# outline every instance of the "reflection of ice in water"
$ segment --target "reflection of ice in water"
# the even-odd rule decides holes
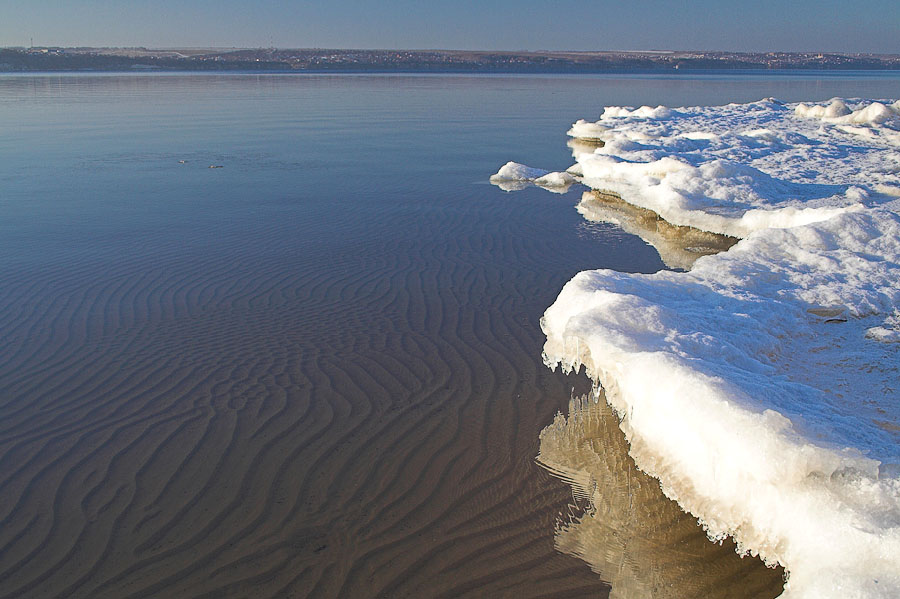
[[[493,180],[492,178],[491,183],[502,190],[509,192],[520,191],[534,185],[531,181],[511,180]]]
[[[673,598],[775,597],[782,591],[783,570],[768,569],[756,558],[738,556],[730,540],[721,545],[710,542],[695,520],[662,494],[658,481],[638,470],[630,456],[617,419],[602,397],[597,402],[585,397],[571,400],[568,418],[558,414],[553,423],[542,431],[538,462],[572,486],[576,503],[585,506],[559,523],[556,533],[556,545],[559,550],[584,560],[612,586],[611,597],[628,598],[662,597]]]
[[[577,179],[567,172],[550,172],[542,169],[538,169],[510,161],[500,168],[497,173],[490,177],[490,182],[506,191],[518,191],[524,189],[532,184],[554,193],[566,193],[572,184],[576,183]]]
[[[523,181],[491,181],[491,183],[499,187],[505,191],[519,191],[532,186],[539,187],[552,193],[561,194],[567,193],[571,187],[573,183],[567,183],[559,185],[548,185],[537,182]]]
[[[604,145],[602,141],[597,141],[575,138],[571,138],[567,141],[567,145],[572,151],[572,156],[577,160],[580,155],[585,154],[590,154],[594,153],[594,150],[603,146]]]
[[[541,184],[540,182],[536,181],[502,180],[496,180],[492,179],[490,182],[506,192],[520,191],[529,187],[536,186],[552,193],[563,194],[567,193],[573,184],[572,182],[556,185]]]
[[[658,251],[662,260],[669,268],[688,270],[700,256],[714,254],[728,249],[737,242],[736,238],[706,232],[690,227],[672,225],[650,210],[639,207],[624,201],[615,194],[596,190],[584,192],[577,209],[587,221],[598,223],[610,223],[628,233],[641,237]],[[555,193],[565,194],[574,183],[579,181],[580,164],[576,163],[566,172],[550,172],[509,161],[490,179],[491,183],[508,192],[519,191],[534,185]],[[567,143],[576,159],[583,154],[590,154],[604,143],[571,138]]]
[[[706,232],[693,228],[672,225],[659,217],[655,212],[632,205],[622,200],[615,195],[596,191],[588,191],[583,194],[581,202],[577,206],[578,211],[588,221],[614,224],[626,232],[640,237],[656,249],[664,263],[670,268],[688,270],[700,256],[712,254],[727,250],[739,240],[735,238]]]

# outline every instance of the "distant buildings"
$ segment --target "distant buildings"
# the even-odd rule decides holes
[[[883,70],[900,68],[900,55],[771,52],[763,53],[653,51],[649,52],[508,52],[492,51],[281,49],[271,48],[224,50],[121,48],[78,48],[35,47],[0,49],[0,71],[128,70],[146,68],[170,70],[327,71],[568,73],[632,72],[681,70],[836,69]]]

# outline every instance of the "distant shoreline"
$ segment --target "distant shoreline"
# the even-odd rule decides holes
[[[753,69],[683,69],[676,71],[650,70],[564,71],[521,71],[407,70],[362,69],[352,70],[320,69],[288,70],[270,69],[266,70],[232,69],[110,69],[4,70],[0,67],[0,75],[103,75],[243,75],[336,75],[432,75],[489,76],[496,75],[519,76],[560,76],[625,75],[669,76],[675,78],[702,75],[769,76],[773,77],[799,75],[845,75],[849,76],[863,74],[900,74],[900,68],[890,69],[784,69],[773,70]]]
[[[268,72],[291,73],[363,73],[558,74],[667,73],[727,72],[842,71],[900,71],[900,55],[823,53],[799,53],[669,52],[508,52],[433,50],[410,51],[400,50],[277,49],[273,48],[212,50],[184,49],[35,47],[0,49],[0,72]]]

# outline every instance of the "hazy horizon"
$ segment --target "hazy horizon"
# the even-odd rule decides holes
[[[170,45],[124,44],[120,45],[106,44],[94,44],[66,45],[50,43],[35,43],[0,46],[1,49],[60,48],[70,49],[81,48],[117,50],[177,51],[182,50],[219,52],[233,50],[248,50],[269,49],[279,51],[302,50],[373,51],[434,52],[488,52],[526,54],[557,53],[600,54],[604,53],[619,54],[669,54],[715,52],[742,54],[778,53],[795,54],[807,54],[816,53],[850,55],[856,54],[871,55],[896,56],[900,55],[900,50],[893,52],[858,52],[830,50],[814,48],[802,50],[732,50],[717,48],[671,48],[649,49],[620,48],[597,50],[572,49],[566,48],[506,49],[434,47],[401,48],[395,47],[327,46],[234,46]]]
[[[374,5],[356,0],[339,0],[326,6],[299,3],[287,7],[271,0],[263,0],[251,6],[236,0],[198,0],[186,5],[169,0],[125,1],[89,0],[73,5],[36,1],[8,1],[0,27],[0,47],[52,46],[65,47],[241,48],[265,47],[351,49],[534,51],[651,51],[818,52],[900,54],[900,6],[889,0],[869,0],[852,6],[832,1],[799,0],[789,5],[767,1],[750,7],[735,0],[702,0],[691,5],[625,6],[604,1],[585,6],[568,0],[556,4],[552,12],[536,1],[478,3],[467,0],[452,5],[391,0]]]

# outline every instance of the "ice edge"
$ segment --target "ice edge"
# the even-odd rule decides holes
[[[587,185],[613,192],[678,224],[747,238],[722,255],[701,258],[693,272],[628,275],[606,271],[584,271],[567,284],[540,323],[547,337],[543,358],[548,366],[572,370],[583,366],[616,410],[638,466],[660,480],[664,492],[701,521],[713,538],[732,535],[741,549],[789,569],[784,597],[891,597],[900,595],[900,481],[897,477],[897,436],[868,426],[856,440],[852,428],[870,418],[849,413],[830,386],[811,384],[809,362],[783,364],[793,352],[816,349],[818,335],[873,358],[888,358],[881,379],[896,380],[897,344],[893,343],[900,302],[900,222],[895,190],[900,189],[900,102],[849,102],[788,106],[771,99],[752,104],[707,108],[608,108],[598,123],[576,122],[569,134],[605,143],[594,151],[575,155]],[[865,399],[878,391],[850,373],[846,382]],[[801,160],[806,170],[799,185],[790,176]],[[833,322],[848,325],[837,333],[822,328]],[[887,467],[863,452],[889,459]],[[843,152],[848,142],[863,151]]]

